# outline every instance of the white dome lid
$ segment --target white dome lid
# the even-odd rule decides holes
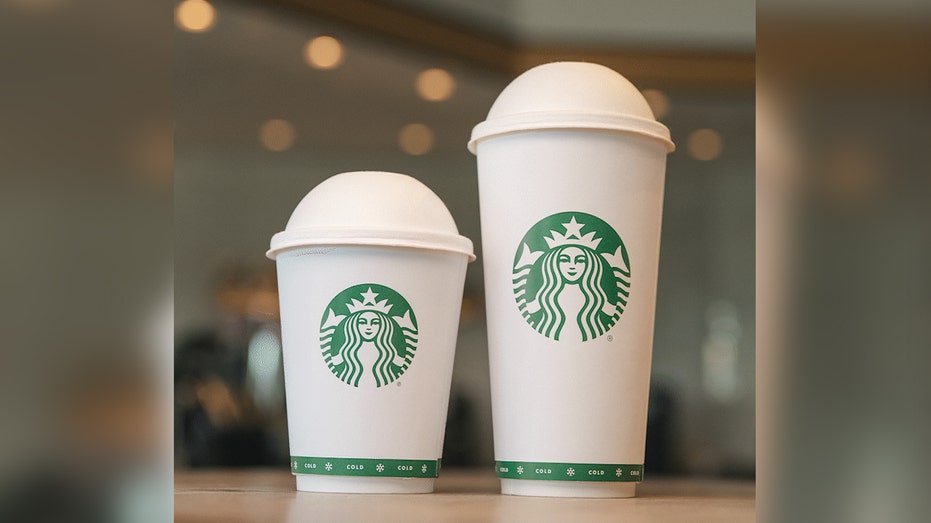
[[[449,251],[467,255],[471,261],[475,259],[471,240],[460,235],[451,214],[438,196],[422,183],[412,177],[403,174],[375,171],[359,171],[337,174],[319,184],[304,197],[292,213],[285,230],[274,235],[267,256],[272,259],[283,251],[310,246],[339,245],[357,245],[399,247]]]
[[[634,85],[612,69],[597,64],[581,62],[555,62],[534,67],[520,75],[503,90],[492,106],[485,121],[478,124],[473,130],[468,149],[475,154],[478,141],[491,137],[520,131],[550,129],[592,129],[611,130],[634,134],[662,142],[669,153],[675,149],[668,129],[656,120],[646,100]]]

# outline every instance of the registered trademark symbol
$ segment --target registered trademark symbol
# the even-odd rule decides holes
[[[613,335],[608,335],[607,337],[607,341],[612,342],[614,338]]]
[[[400,382],[396,382],[397,387],[401,387],[402,385],[402,383]]]

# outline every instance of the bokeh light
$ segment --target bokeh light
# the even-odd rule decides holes
[[[667,116],[669,112],[669,98],[664,92],[656,89],[645,89],[642,93],[657,120],[661,120]]]
[[[446,70],[437,68],[433,68],[422,71],[417,77],[415,85],[418,95],[423,99],[429,101],[443,101],[448,99],[454,94],[456,87],[456,82],[452,75]]]
[[[291,122],[281,119],[272,119],[263,123],[259,130],[259,140],[263,147],[271,151],[280,152],[290,149],[295,142],[296,134],[294,126]]]
[[[398,143],[401,150],[410,155],[418,156],[426,154],[433,148],[434,142],[434,133],[428,126],[418,123],[414,123],[403,126],[398,135]]]
[[[177,5],[175,11],[175,24],[182,30],[193,33],[200,33],[208,31],[214,24],[216,19],[216,12],[213,6],[207,0],[185,0]]]
[[[337,39],[331,36],[318,36],[307,42],[304,48],[304,59],[307,64],[313,68],[326,70],[338,68],[344,62],[345,56],[344,48],[341,42]]]
[[[712,129],[698,129],[690,134],[687,139],[687,149],[692,157],[700,161],[708,161],[713,160],[719,157],[723,150],[723,139],[719,133]]]

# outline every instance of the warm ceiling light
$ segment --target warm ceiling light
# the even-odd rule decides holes
[[[205,0],[185,0],[177,5],[175,11],[175,20],[176,24],[179,28],[188,32],[197,33],[205,32],[211,28],[215,22],[216,14],[214,7]]]
[[[419,96],[423,99],[429,101],[443,101],[449,99],[453,94],[456,88],[456,82],[452,75],[444,69],[435,68],[426,70],[420,73],[416,80],[416,89]]]
[[[304,58],[306,63],[312,67],[325,70],[337,68],[344,62],[344,49],[340,41],[333,37],[329,36],[319,36],[308,41],[304,48]]]
[[[690,154],[693,158],[702,161],[709,161],[719,157],[723,149],[723,140],[721,136],[717,131],[710,129],[698,129],[690,134],[687,139],[687,147]]]
[[[405,153],[416,156],[424,155],[431,150],[434,144],[434,135],[432,130],[426,125],[417,123],[413,123],[403,126],[398,135],[398,142],[399,146]]]
[[[669,97],[663,92],[656,89],[645,89],[642,93],[657,120],[665,118],[669,111]]]
[[[288,150],[294,145],[296,133],[293,124],[286,120],[280,119],[272,119],[263,123],[259,130],[259,139],[261,143],[266,149],[277,152]]]

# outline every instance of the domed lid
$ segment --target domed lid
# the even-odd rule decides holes
[[[493,104],[485,121],[478,124],[473,130],[468,147],[475,154],[478,141],[502,134],[530,130],[555,129],[598,129],[625,132],[660,141],[670,153],[675,149],[668,128],[656,121],[646,100],[633,84],[616,72],[602,65],[580,62],[554,62],[535,67],[523,73],[504,89]]]
[[[292,213],[285,230],[274,235],[267,256],[273,260],[283,251],[310,246],[327,245],[355,245],[401,247],[448,251],[467,255],[472,262],[474,258],[472,241],[459,234],[453,218],[439,197],[423,184],[410,176],[390,172],[362,171],[344,173],[333,176],[318,185],[305,196]]]

